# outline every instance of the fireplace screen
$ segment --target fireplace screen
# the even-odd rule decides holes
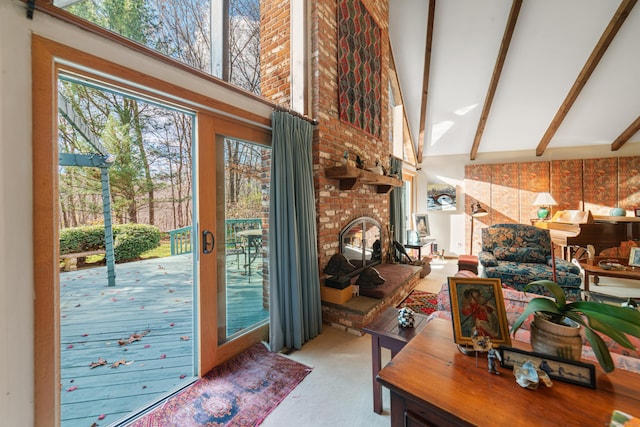
[[[348,224],[340,233],[340,251],[352,264],[358,268],[378,264],[381,260],[381,226],[375,219],[368,217],[360,217]]]

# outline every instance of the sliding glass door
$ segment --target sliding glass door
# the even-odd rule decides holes
[[[269,313],[269,271],[268,254],[269,194],[271,149],[258,144],[220,136],[217,140],[218,175],[217,200],[224,200],[224,206],[220,205],[218,211],[218,242],[224,242],[218,245],[218,338],[220,344],[227,342],[268,321]]]
[[[92,81],[62,74],[58,86],[58,136],[59,238],[61,262],[59,276],[61,423],[62,427],[100,425],[121,422],[189,383],[196,377],[196,291],[197,242],[194,226],[195,199],[194,194],[193,155],[195,114]]]

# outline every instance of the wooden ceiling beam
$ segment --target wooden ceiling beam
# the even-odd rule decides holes
[[[485,100],[470,153],[470,160],[475,160],[477,156],[478,151],[487,120],[497,88],[506,57],[512,38],[518,18],[522,3],[522,0],[513,0],[512,5],[502,40]]]
[[[430,65],[433,37],[436,0],[429,0],[429,6],[425,48],[423,77],[420,115],[417,158],[418,163],[422,163],[425,141],[425,134],[427,107],[429,80]]]
[[[571,108],[601,59],[631,11],[637,2],[637,0],[623,0],[608,25],[582,69],[573,85],[550,124],[538,145],[536,149],[536,156],[541,156],[547,147]]]
[[[640,116],[638,116],[633,123],[618,136],[611,145],[611,151],[616,151],[622,147],[628,140],[640,130]]]

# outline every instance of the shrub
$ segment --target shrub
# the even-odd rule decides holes
[[[139,224],[125,224],[113,226],[115,261],[120,262],[131,260],[139,258],[141,254],[160,245],[161,233],[157,227],[151,225]],[[74,253],[105,249],[104,227],[100,225],[63,229],[60,232],[60,254]]]
[[[133,259],[137,259],[143,253],[160,245],[161,233],[157,227],[143,224],[127,224],[114,227],[115,250],[115,258],[116,262],[120,262]]]
[[[83,226],[85,227],[69,228],[60,230],[59,238],[60,244],[60,253],[63,254],[74,253],[98,250],[105,248],[104,227],[100,226]]]

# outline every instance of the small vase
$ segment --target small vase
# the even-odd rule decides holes
[[[610,216],[626,216],[627,213],[625,209],[617,207],[612,209],[611,209],[609,213]]]
[[[580,333],[580,326],[576,324],[571,325],[567,324],[562,325],[551,321],[541,314],[535,312],[533,321],[531,324],[531,344],[533,351],[540,353],[572,360],[580,360],[582,352],[582,337]]]

